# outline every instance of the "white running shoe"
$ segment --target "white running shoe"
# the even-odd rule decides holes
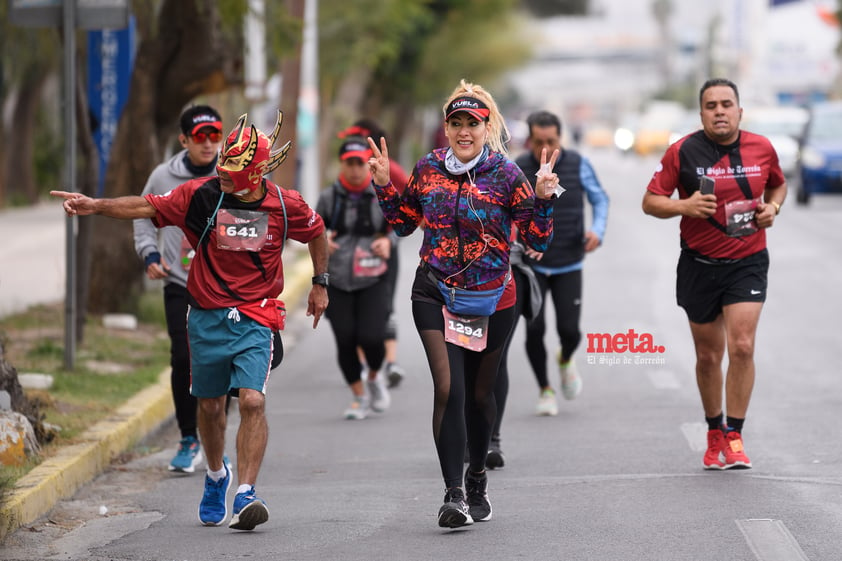
[[[371,402],[371,409],[376,412],[381,413],[385,411],[390,407],[391,401],[390,393],[388,389],[382,373],[379,372],[374,380],[367,380],[367,386]]]
[[[344,415],[345,419],[350,420],[362,420],[367,417],[370,407],[369,398],[366,396],[355,396],[354,400],[350,406],[345,410]]]
[[[552,389],[548,388],[541,392],[536,408],[536,416],[556,416],[558,413],[558,407],[555,393]]]
[[[568,400],[574,399],[582,392],[582,380],[579,374],[574,361],[572,359],[564,365],[560,361],[560,352],[559,355],[559,367],[561,379],[561,389],[564,398]]]

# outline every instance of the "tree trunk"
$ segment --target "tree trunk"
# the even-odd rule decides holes
[[[161,161],[166,140],[178,132],[178,118],[187,103],[200,95],[214,93],[242,83],[242,67],[241,48],[228,45],[221,33],[217,2],[210,0],[164,0],[155,23],[149,13],[136,12],[140,41],[131,80],[129,96],[120,119],[105,177],[105,192],[108,197],[140,194],[152,169]],[[96,313],[136,311],[138,298],[142,289],[142,264],[134,250],[132,222],[102,217],[93,217],[90,253],[91,265],[89,310]]]
[[[44,442],[45,429],[37,401],[32,401],[27,398],[19,381],[17,370],[13,365],[6,361],[3,343],[0,339],[0,389],[9,393],[10,397],[12,411],[18,412],[26,416],[35,429],[39,442]]]
[[[38,199],[38,191],[35,177],[34,148],[34,136],[37,129],[35,121],[40,106],[41,94],[48,75],[43,69],[33,67],[25,78],[21,81],[11,118],[10,129],[13,133],[14,142],[7,144],[7,164],[4,168],[6,179],[6,197],[11,202],[34,204]]]
[[[327,149],[320,151],[319,170],[326,170],[335,169],[336,153],[332,150],[336,143],[336,136],[340,129],[349,125],[363,116],[362,108],[365,98],[365,91],[369,84],[372,74],[371,68],[360,68],[354,72],[347,74],[340,83],[334,98],[322,100],[320,113],[318,137],[319,146]],[[334,177],[320,177],[321,187],[333,181]]]

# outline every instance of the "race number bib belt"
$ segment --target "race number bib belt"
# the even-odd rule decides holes
[[[268,214],[260,211],[233,209],[220,209],[217,214],[217,248],[232,251],[260,251],[266,242],[268,231]]]
[[[734,237],[746,236],[755,233],[758,229],[755,218],[756,211],[759,201],[758,199],[731,201],[725,204],[726,230],[727,235]]]
[[[476,352],[483,351],[487,345],[487,337],[489,318],[488,316],[462,316],[451,313],[446,306],[442,306],[442,310],[444,322],[444,331],[445,341]]]
[[[353,275],[356,277],[378,277],[384,274],[388,270],[388,265],[387,261],[378,256],[374,255],[370,250],[357,246],[354,251],[353,262]]]
[[[743,175],[734,177],[746,200],[727,202],[724,209],[726,221],[725,226],[716,221],[712,216],[707,219],[712,225],[730,237],[740,237],[752,234],[758,231],[755,215],[759,200],[754,198],[748,179]],[[733,149],[728,152],[730,166],[737,170],[742,167],[742,159],[738,149]]]
[[[201,248],[201,244],[218,215],[226,221],[217,228],[218,241],[216,246],[221,249],[259,251],[265,243],[268,229],[268,214],[258,211],[253,211],[233,209],[220,209],[225,194],[220,192],[220,198],[213,213],[208,219],[207,225],[197,243],[197,248]],[[286,240],[288,225],[285,203],[280,188],[276,186],[283,214],[284,228],[280,247],[283,248]],[[257,249],[249,249],[258,245]]]
[[[180,251],[180,258],[182,267],[185,272],[189,272],[192,261],[195,255],[195,251],[190,244],[186,236],[182,235]]]

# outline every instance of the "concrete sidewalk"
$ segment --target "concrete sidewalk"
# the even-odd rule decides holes
[[[172,418],[174,412],[169,379],[170,373],[168,369],[161,373],[158,383],[137,394],[108,418],[96,424],[78,437],[79,443],[62,449],[18,481],[15,487],[0,504],[0,543],[10,534],[19,528],[33,522],[50,511],[58,501],[70,497],[104,471],[114,459],[131,448]],[[287,303],[288,313],[293,313],[298,303],[310,286],[312,266],[305,246],[304,252],[295,253],[290,267],[285,270],[285,287],[281,298]]]

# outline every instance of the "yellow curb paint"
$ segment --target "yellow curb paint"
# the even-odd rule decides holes
[[[59,500],[73,496],[77,490],[103,472],[115,458],[174,416],[170,382],[170,368],[161,373],[158,383],[140,392],[109,417],[89,429],[79,437],[80,443],[63,449],[55,456],[44,462],[18,481],[15,487],[0,504],[0,545],[13,532],[26,524],[30,524],[51,510]],[[282,296],[288,311],[300,309],[297,304],[311,285],[312,264],[306,249],[302,252],[294,253],[291,266],[285,275],[285,287]]]
[[[132,398],[108,418],[96,424],[80,436],[78,444],[64,448],[19,480],[14,488],[0,505],[0,543],[12,532],[25,525],[33,522],[51,510],[59,500],[70,497],[82,486],[104,471],[115,458],[169,419],[174,413],[170,385],[170,369],[161,372],[158,383],[145,389]]]

